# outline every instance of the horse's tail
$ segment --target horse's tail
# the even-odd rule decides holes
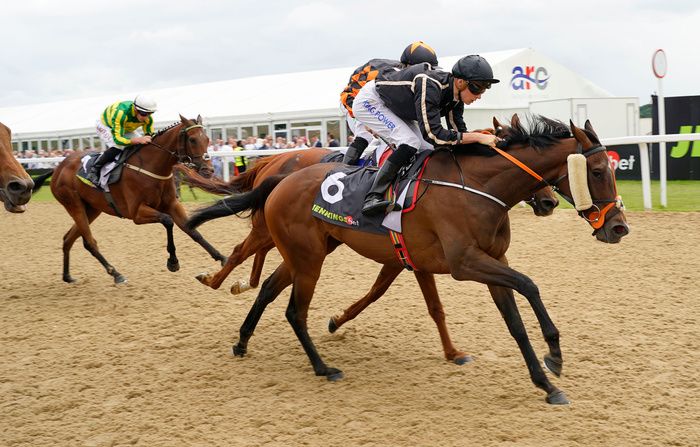
[[[199,210],[194,213],[187,222],[186,225],[189,229],[194,229],[205,222],[218,218],[232,215],[234,214],[239,215],[243,212],[248,211],[255,213],[263,209],[267,198],[278,183],[279,183],[289,174],[272,176],[266,179],[256,188],[244,193],[227,197],[208,207]]]
[[[55,169],[52,169],[52,170],[46,173],[42,174],[35,178],[33,178],[34,184],[34,186],[32,190],[32,194],[36,193],[44,184],[47,179],[51,177],[54,173]]]
[[[174,169],[176,172],[180,172],[183,176],[182,180],[191,186],[199,188],[207,192],[219,195],[224,195],[251,191],[255,180],[261,169],[271,161],[274,157],[267,157],[257,161],[254,167],[239,175],[233,177],[228,183],[214,177],[210,178],[203,177],[194,170],[183,165],[176,165]]]

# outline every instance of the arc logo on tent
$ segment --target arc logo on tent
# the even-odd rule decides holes
[[[550,77],[546,68],[545,67],[525,66],[515,66],[512,70],[513,77],[511,78],[510,85],[515,90],[529,90],[533,84],[540,90],[544,90],[547,86]]]

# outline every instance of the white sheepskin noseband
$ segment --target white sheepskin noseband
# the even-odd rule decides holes
[[[567,164],[569,181],[572,197],[577,211],[583,211],[592,207],[593,203],[588,186],[587,177],[587,168],[586,157],[582,154],[572,154],[567,157]]]

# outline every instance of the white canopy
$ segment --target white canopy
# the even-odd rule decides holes
[[[201,114],[205,121],[240,123],[304,118],[311,116],[340,116],[339,95],[356,66],[331,69],[262,76],[129,93],[23,106],[0,108],[0,121],[9,126],[15,134],[27,137],[51,133],[91,129],[106,106],[116,101],[131,99],[141,92],[157,100],[156,124],[168,124],[178,119],[178,114],[193,118]],[[494,75],[502,81],[495,85],[476,103],[467,107],[471,110],[477,109],[500,110],[527,109],[530,102],[535,101],[575,98],[604,98],[612,95],[573,72],[528,48],[495,52],[482,53],[494,69]],[[447,72],[461,56],[439,58],[440,65]]]

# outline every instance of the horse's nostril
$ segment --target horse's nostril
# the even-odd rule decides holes
[[[28,189],[28,185],[24,182],[18,181],[12,181],[8,183],[7,188],[10,191],[14,193],[20,193]]]
[[[627,235],[629,232],[628,228],[624,225],[615,225],[613,228],[614,233],[621,236]]]

